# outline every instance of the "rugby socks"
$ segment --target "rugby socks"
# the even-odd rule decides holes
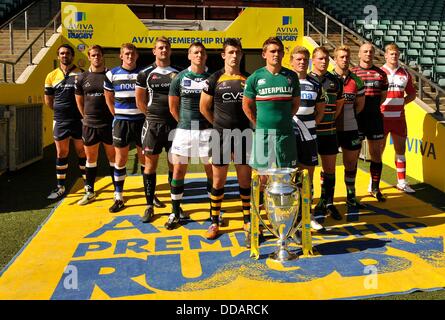
[[[88,192],[94,192],[94,186],[97,174],[97,162],[91,163],[87,162],[85,167],[86,175],[85,191]]]
[[[326,199],[326,204],[333,204],[334,195],[335,187],[335,173],[329,173],[321,172],[322,189],[321,196],[325,201]]]
[[[383,165],[382,162],[379,162],[379,163],[371,161],[370,167],[371,179],[371,189],[372,191],[379,190],[379,184],[380,182]]]
[[[126,166],[120,167],[116,164],[115,165],[114,171],[115,189],[115,196],[116,200],[123,200],[123,196],[122,195],[124,187],[124,184],[126,176]]]
[[[145,170],[145,165],[143,164],[142,163],[140,168],[141,170],[141,174],[144,174]]]
[[[213,180],[208,178],[207,179],[206,188],[209,199],[210,207],[210,211],[213,209],[211,209],[212,207],[211,194],[213,187]]]
[[[211,204],[211,219],[212,224],[218,224],[219,220],[219,216],[220,214],[222,201],[224,197],[224,187],[220,189],[211,188],[210,200]]]
[[[80,171],[82,177],[85,182],[86,180],[86,158],[78,158],[78,164]]]
[[[155,191],[156,183],[156,173],[151,174],[147,174],[143,173],[144,190],[146,199],[147,205],[153,205]]]
[[[113,162],[109,162],[109,171],[112,182],[112,183],[115,189],[115,181],[114,177],[115,163]]]
[[[171,191],[172,207],[172,211],[178,219],[180,215],[180,207],[183,196],[184,188],[184,179],[178,179],[180,180],[172,179],[171,184]]]
[[[250,206],[251,192],[251,188],[243,188],[239,187],[239,192],[242,204],[243,218],[244,225],[245,224],[250,222]]]
[[[173,178],[173,172],[172,171],[168,171],[168,183],[170,186]]]
[[[406,159],[404,155],[396,155],[395,158],[395,165],[397,172],[397,176],[398,184],[400,184],[401,185],[406,183]]]
[[[345,169],[344,176],[344,181],[346,186],[347,194],[347,200],[351,200],[355,199],[355,183],[357,171],[357,167],[354,168],[356,169],[348,171],[346,170]]]
[[[66,174],[68,167],[68,158],[57,158],[56,161],[56,170],[57,184],[59,187],[63,187],[65,186]]]

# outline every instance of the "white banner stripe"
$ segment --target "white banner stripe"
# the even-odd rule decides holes
[[[121,176],[117,176],[115,175],[114,177],[115,181],[124,181],[126,177],[126,175]]]
[[[183,193],[179,194],[171,194],[171,199],[174,200],[182,200],[183,198]]]
[[[400,117],[401,115],[401,111],[385,111],[384,113],[384,117],[388,117],[389,118],[394,117],[392,118],[396,117]]]

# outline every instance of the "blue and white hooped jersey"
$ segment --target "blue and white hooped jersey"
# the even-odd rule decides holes
[[[145,115],[137,108],[135,97],[135,90],[137,77],[142,68],[137,67],[132,70],[126,70],[121,65],[108,71],[104,83],[104,89],[108,91],[114,92],[115,102],[115,119],[122,120],[137,120],[144,119]]]

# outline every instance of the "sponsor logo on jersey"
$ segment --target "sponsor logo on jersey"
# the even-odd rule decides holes
[[[266,83],[266,80],[264,79],[259,79],[258,81],[258,85],[262,85]]]

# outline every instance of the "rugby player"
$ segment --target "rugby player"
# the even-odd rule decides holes
[[[75,96],[78,108],[83,118],[83,127],[82,136],[87,159],[86,166],[86,172],[85,195],[78,202],[79,205],[85,205],[92,201],[96,198],[94,187],[95,181],[97,174],[97,164],[99,149],[99,144],[102,143],[109,162],[111,179],[114,185],[114,171],[115,151],[112,142],[112,126],[113,116],[107,107],[104,95],[104,83],[106,70],[104,60],[102,47],[98,45],[92,45],[88,51],[88,59],[90,62],[89,70],[82,73],[76,78],[75,89]]]
[[[385,72],[373,64],[375,49],[371,43],[367,42],[359,48],[359,65],[350,70],[362,79],[365,86],[365,105],[363,111],[358,116],[358,128],[361,140],[367,139],[371,161],[370,166],[371,182],[368,188],[368,192],[380,202],[384,202],[386,199],[382,194],[379,187],[383,165],[382,162],[382,156],[384,141],[384,137],[383,116],[379,107],[386,99],[388,87],[388,79]]]
[[[311,203],[313,196],[313,178],[315,167],[318,163],[318,157],[316,137],[316,125],[319,124],[323,116],[325,107],[325,101],[322,94],[322,87],[313,77],[307,74],[310,54],[307,48],[300,46],[296,46],[292,51],[290,58],[290,63],[293,69],[298,75],[301,92],[301,103],[296,114],[293,118],[293,122],[294,132],[296,136],[296,145],[298,157],[298,166],[303,169],[307,169],[309,173],[311,188]],[[314,218],[312,210],[311,211],[311,228],[315,230],[320,230],[324,228]]]
[[[262,56],[266,62],[266,66],[256,70],[246,81],[243,99],[243,109],[247,117],[256,127],[254,135],[252,160],[250,165],[255,169],[297,167],[297,153],[292,122],[292,118],[296,113],[300,104],[300,88],[297,74],[281,65],[284,54],[284,48],[281,40],[276,37],[270,37],[263,43]],[[273,145],[269,145],[269,140],[273,140]]]
[[[137,67],[138,52],[136,47],[130,43],[125,43],[121,45],[120,53],[120,57],[122,64],[108,71],[104,83],[104,92],[107,104],[111,112],[114,116],[113,125],[113,143],[116,153],[114,175],[115,182],[114,203],[108,210],[113,213],[121,211],[124,207],[123,191],[126,174],[126,163],[128,159],[129,146],[132,141],[136,144],[138,160],[141,165],[141,170],[143,173],[145,160],[142,154],[141,134],[145,117],[143,113],[137,108],[135,98],[135,87],[137,76],[141,68]]]
[[[139,72],[136,84],[136,89],[135,94],[137,106],[146,116],[142,132],[142,151],[145,157],[145,170],[143,173],[144,189],[147,205],[142,221],[146,223],[152,220],[154,213],[154,206],[159,207],[165,207],[165,205],[159,201],[155,195],[156,179],[156,172],[159,156],[163,148],[168,152],[171,146],[171,142],[168,138],[170,131],[176,128],[177,123],[170,112],[168,102],[168,96],[170,85],[172,80],[180,71],[170,66],[171,46],[170,41],[165,37],[160,37],[155,40],[155,45],[152,51],[155,58],[155,62],[143,70]],[[168,178],[169,185],[173,174],[172,164],[168,162],[169,172]]]
[[[240,71],[240,65],[243,54],[241,42],[234,38],[227,38],[223,44],[223,51],[221,55],[224,61],[224,68],[211,75],[206,81],[206,85],[201,93],[200,106],[200,111],[213,126],[214,130],[218,133],[218,140],[212,143],[219,143],[219,148],[212,149],[211,157],[212,161],[213,183],[211,191],[211,225],[205,235],[206,239],[214,239],[218,236],[219,226],[219,219],[223,198],[229,163],[233,160],[236,169],[242,206],[244,229],[246,233],[246,246],[250,248],[250,199],[251,169],[248,163],[251,145],[251,132],[249,120],[244,113],[242,107],[242,98],[247,75]]]
[[[335,119],[340,113],[344,103],[342,82],[335,76],[327,70],[329,63],[329,51],[324,47],[318,47],[314,49],[312,56],[313,68],[310,74],[315,79],[321,84],[325,100],[325,108],[323,118],[317,126],[317,142],[318,152],[320,155],[322,164],[321,179],[321,192],[320,199],[315,209],[325,215],[329,213],[333,219],[338,220],[342,219],[341,215],[334,204],[335,180],[336,157],[338,152],[338,145]]]
[[[200,96],[206,80],[210,75],[207,71],[206,63],[207,59],[207,54],[204,45],[200,42],[195,42],[189,46],[188,53],[188,58],[191,64],[188,68],[180,72],[173,80],[170,86],[169,97],[169,105],[170,111],[174,118],[178,123],[174,136],[170,153],[171,161],[173,164],[173,177],[171,183],[172,212],[169,216],[165,226],[169,231],[178,225],[180,219],[187,219],[190,215],[184,212],[180,206],[183,197],[184,187],[184,180],[188,164],[190,158],[200,158],[203,164],[207,177],[207,191],[209,195],[212,187],[212,166],[209,162],[209,157],[211,129],[211,125],[200,112],[199,107]]]
[[[361,204],[356,200],[355,182],[357,171],[357,164],[361,146],[361,141],[359,136],[356,115],[360,113],[363,109],[365,100],[364,95],[364,85],[362,80],[356,75],[349,70],[350,62],[350,48],[344,45],[337,47],[334,51],[334,60],[336,64],[333,74],[337,76],[343,83],[343,95],[345,100],[343,108],[336,120],[337,136],[339,144],[342,150],[344,168],[344,181],[346,186],[347,196],[346,206],[348,214],[354,213],[358,213]]]
[[[381,69],[387,74],[389,86],[386,99],[381,106],[381,112],[383,113],[384,125],[384,141],[382,145],[384,151],[388,134],[391,133],[391,137],[394,145],[395,153],[395,162],[397,173],[397,178],[398,182],[396,188],[407,193],[415,193],[415,191],[409,184],[406,179],[406,172],[405,143],[407,135],[407,128],[404,111],[405,105],[416,99],[416,90],[413,85],[412,77],[408,71],[403,67],[399,65],[400,50],[396,44],[392,43],[385,46],[385,57],[386,63]]]
[[[50,194],[47,198],[53,200],[60,198],[65,194],[65,186],[66,174],[68,167],[68,157],[70,145],[70,139],[73,139],[74,146],[78,157],[78,163],[82,177],[85,181],[85,166],[86,160],[84,148],[82,140],[82,128],[81,115],[76,105],[74,90],[75,77],[83,71],[73,64],[74,56],[74,49],[66,44],[62,44],[57,51],[57,57],[60,63],[59,67],[48,74],[45,80],[45,87],[44,100],[46,105],[54,111],[53,132],[57,155],[56,162],[56,168],[57,186]]]

